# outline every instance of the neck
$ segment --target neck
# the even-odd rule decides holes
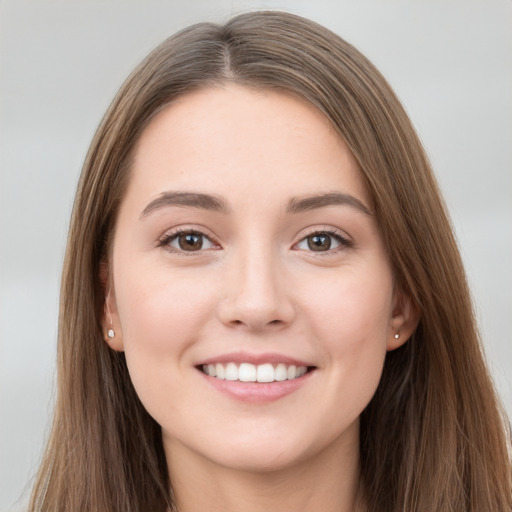
[[[355,512],[363,510],[358,494],[359,474],[359,451],[351,449],[342,454],[331,445],[324,451],[315,455],[314,459],[309,458],[292,466],[268,471],[244,471],[220,466],[197,455],[189,452],[183,457],[186,450],[182,447],[174,445],[172,450],[166,450],[175,502],[180,512],[260,512],[264,510],[274,510],[300,512],[319,510],[323,512]]]

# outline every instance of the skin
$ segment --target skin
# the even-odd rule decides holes
[[[216,510],[223,511],[299,510],[354,511],[359,467],[358,440],[359,416],[377,389],[386,353],[407,341],[416,323],[409,299],[395,289],[391,269],[369,198],[353,155],[320,112],[293,96],[229,84],[201,90],[181,97],[154,118],[136,145],[129,187],[121,205],[114,236],[107,307],[116,335],[107,341],[113,349],[125,351],[130,374],[142,404],[162,427],[164,446],[176,499],[182,511]],[[255,355],[268,354],[299,359],[314,368],[295,391],[271,401],[240,399],[219,391],[196,366],[203,361],[233,352]],[[227,211],[214,211],[198,206],[155,203],[168,190],[212,195],[223,200]],[[357,199],[368,212],[352,204],[333,204],[295,213],[286,212],[291,199],[336,192]],[[204,233],[201,250],[181,250],[175,229]],[[332,243],[330,249],[313,251],[307,237],[328,231],[349,241],[347,245],[326,234],[322,240]],[[110,317],[104,320],[105,329],[110,328]]]

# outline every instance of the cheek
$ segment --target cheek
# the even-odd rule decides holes
[[[350,389],[359,390],[370,398],[379,382],[386,353],[386,347],[392,311],[392,281],[390,272],[386,267],[379,271],[371,272],[347,272],[342,277],[329,280],[329,292],[317,293],[309,303],[310,309],[306,316],[310,319],[317,342],[332,370],[333,382],[344,386],[350,385]]]
[[[201,338],[201,333],[210,317],[215,298],[212,288],[199,276],[180,276],[172,273],[167,269],[152,265],[138,272],[129,264],[118,267],[118,279],[116,283],[116,299],[126,360],[132,382],[141,401],[148,412],[161,424],[168,423],[170,418],[179,413],[180,404],[197,400],[190,387],[185,384],[187,372],[190,368],[189,348]]]
[[[213,286],[209,286],[198,276],[181,276],[164,269],[159,269],[154,267],[140,272],[119,272],[120,278],[116,284],[116,299],[126,351],[134,345],[139,345],[146,350],[168,351],[170,347],[177,347],[194,341],[195,335],[205,321],[205,312],[210,310],[214,299]]]
[[[136,271],[134,266],[119,266],[118,279],[116,283],[116,299],[125,354],[132,381],[140,397],[149,410],[152,397],[159,398],[162,389],[175,389],[184,370],[189,369],[190,361],[186,359],[187,349],[198,341],[211,313],[215,297],[211,286],[207,286],[200,276],[184,278],[151,264],[147,269]]]

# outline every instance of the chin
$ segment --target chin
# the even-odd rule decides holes
[[[324,425],[318,425],[319,431],[312,432],[295,428],[270,428],[262,424],[255,430],[254,425],[236,433],[232,431],[221,436],[217,436],[189,439],[183,439],[179,442],[168,439],[165,443],[167,453],[172,459],[178,461],[179,456],[193,453],[197,463],[206,462],[211,466],[246,473],[260,474],[284,471],[300,467],[303,463],[311,464],[315,462],[325,463],[332,447],[336,453],[345,452],[351,447],[358,446],[359,425],[357,421],[341,432],[326,429]]]
[[[268,447],[263,444],[254,445],[253,442],[251,446],[234,446],[229,449],[229,453],[218,454],[210,460],[215,464],[238,472],[253,473],[272,473],[286,470],[308,459],[308,455],[302,450],[291,447],[276,446],[275,443],[268,443]]]

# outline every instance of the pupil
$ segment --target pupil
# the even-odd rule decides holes
[[[310,250],[315,251],[321,251],[330,249],[331,243],[330,236],[326,235],[314,235],[308,238],[308,246]]]
[[[190,233],[188,234],[184,234],[179,236],[179,244],[181,249],[187,251],[199,250],[202,246],[202,239],[201,235]]]

